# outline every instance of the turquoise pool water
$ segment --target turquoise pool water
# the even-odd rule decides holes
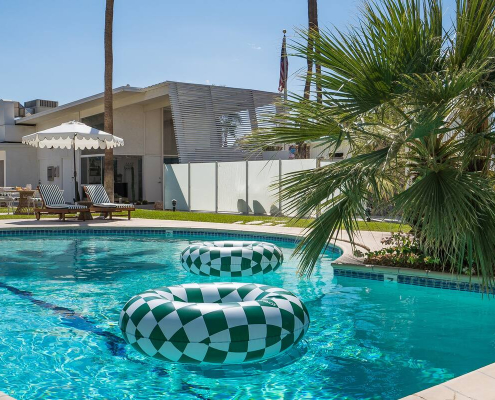
[[[304,340],[290,352],[272,360],[243,366],[204,367],[169,364],[142,356],[124,343],[117,325],[120,310],[129,298],[146,289],[185,282],[214,281],[186,273],[179,264],[179,253],[190,241],[215,240],[219,237],[97,236],[55,237],[23,236],[0,238],[0,389],[19,399],[337,399],[396,399],[470,371],[495,361],[495,302],[479,294],[436,289],[350,278],[334,277],[331,262],[338,255],[329,251],[322,257],[312,280],[299,280],[294,276],[298,260],[290,259],[294,244],[276,241],[284,252],[286,262],[273,274],[235,280],[263,283],[283,287],[296,293],[305,301],[313,322]]]

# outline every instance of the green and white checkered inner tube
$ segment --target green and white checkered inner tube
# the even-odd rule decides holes
[[[280,266],[283,261],[283,255],[281,249],[273,243],[252,241],[215,241],[213,242],[193,243],[184,250],[181,255],[181,262],[183,267],[188,271],[198,275],[209,276],[228,277],[241,277],[267,273],[275,270]]]
[[[302,301],[289,291],[271,286],[249,283],[201,283],[172,286],[147,291],[130,299],[124,307],[120,316],[119,325],[125,340],[142,354],[163,360],[184,363],[197,363],[235,364],[263,360],[277,355],[288,350],[302,338],[308,329],[310,321],[307,309]]]

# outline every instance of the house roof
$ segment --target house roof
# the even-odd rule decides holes
[[[65,112],[76,112],[85,110],[102,105],[104,94],[103,92],[68,103],[25,117],[16,119],[16,125],[32,125],[56,118]],[[113,90],[114,100],[117,103],[122,100],[121,104],[126,104],[145,103],[153,101],[168,94],[168,86],[171,81],[166,81],[142,88],[129,86],[129,85],[116,88]],[[212,85],[190,84],[200,86],[210,86]],[[264,91],[255,91],[259,93]],[[250,90],[248,89],[240,89],[243,90]]]
[[[50,109],[28,116],[16,120],[16,124],[34,124],[48,118],[45,117],[55,117],[55,114],[68,110],[72,108],[76,111],[82,107],[85,108],[91,104],[89,103],[97,103],[103,99],[104,94],[103,92],[97,94],[64,104],[54,108]],[[124,93],[139,93],[143,91],[143,88],[127,86],[123,86],[114,89],[113,92],[114,96],[119,97]]]

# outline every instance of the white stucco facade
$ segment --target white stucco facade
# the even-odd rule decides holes
[[[14,101],[0,100],[0,186],[24,186],[30,183],[34,188],[39,184],[53,183],[64,189],[64,198],[69,202],[74,199],[73,163],[73,151],[58,149],[38,149],[21,144],[22,136],[59,125],[72,120],[85,122],[86,118],[101,115],[103,111],[103,96],[101,94],[21,118],[14,118]],[[139,194],[131,187],[129,191],[134,193],[134,200],[162,201],[163,111],[169,104],[166,84],[153,87],[144,89],[128,87],[119,88],[114,91],[114,134],[124,139],[126,146],[114,149],[114,155],[121,167],[117,163],[117,168],[125,180],[127,164],[135,163],[134,175],[140,172]],[[78,172],[78,181],[80,185],[84,183],[81,159],[94,156],[77,150],[76,155],[76,165]],[[48,182],[47,167],[58,167],[59,174]],[[103,155],[103,151],[97,151],[95,156]]]

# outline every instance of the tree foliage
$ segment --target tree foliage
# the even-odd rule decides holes
[[[291,45],[297,56],[311,59],[322,66],[321,74],[312,74],[313,83],[321,86],[322,103],[293,94],[284,105],[286,113],[278,116],[273,126],[259,131],[247,139],[246,146],[262,146],[302,142],[317,142],[323,154],[333,154],[342,143],[349,145],[351,157],[314,170],[287,174],[281,182],[282,197],[297,218],[320,212],[296,251],[301,254],[300,275],[310,275],[323,248],[345,228],[354,241],[359,235],[357,220],[364,217],[367,202],[390,202],[406,223],[411,224],[423,251],[459,272],[467,266],[475,266],[487,288],[492,284],[495,262],[495,200],[493,164],[495,133],[493,120],[495,91],[495,0],[458,0],[455,19],[449,27],[443,26],[444,14],[440,0],[383,0],[379,2],[366,1],[362,8],[358,25],[347,30],[299,31],[299,39]],[[309,38],[315,46],[313,51],[306,44]]]

